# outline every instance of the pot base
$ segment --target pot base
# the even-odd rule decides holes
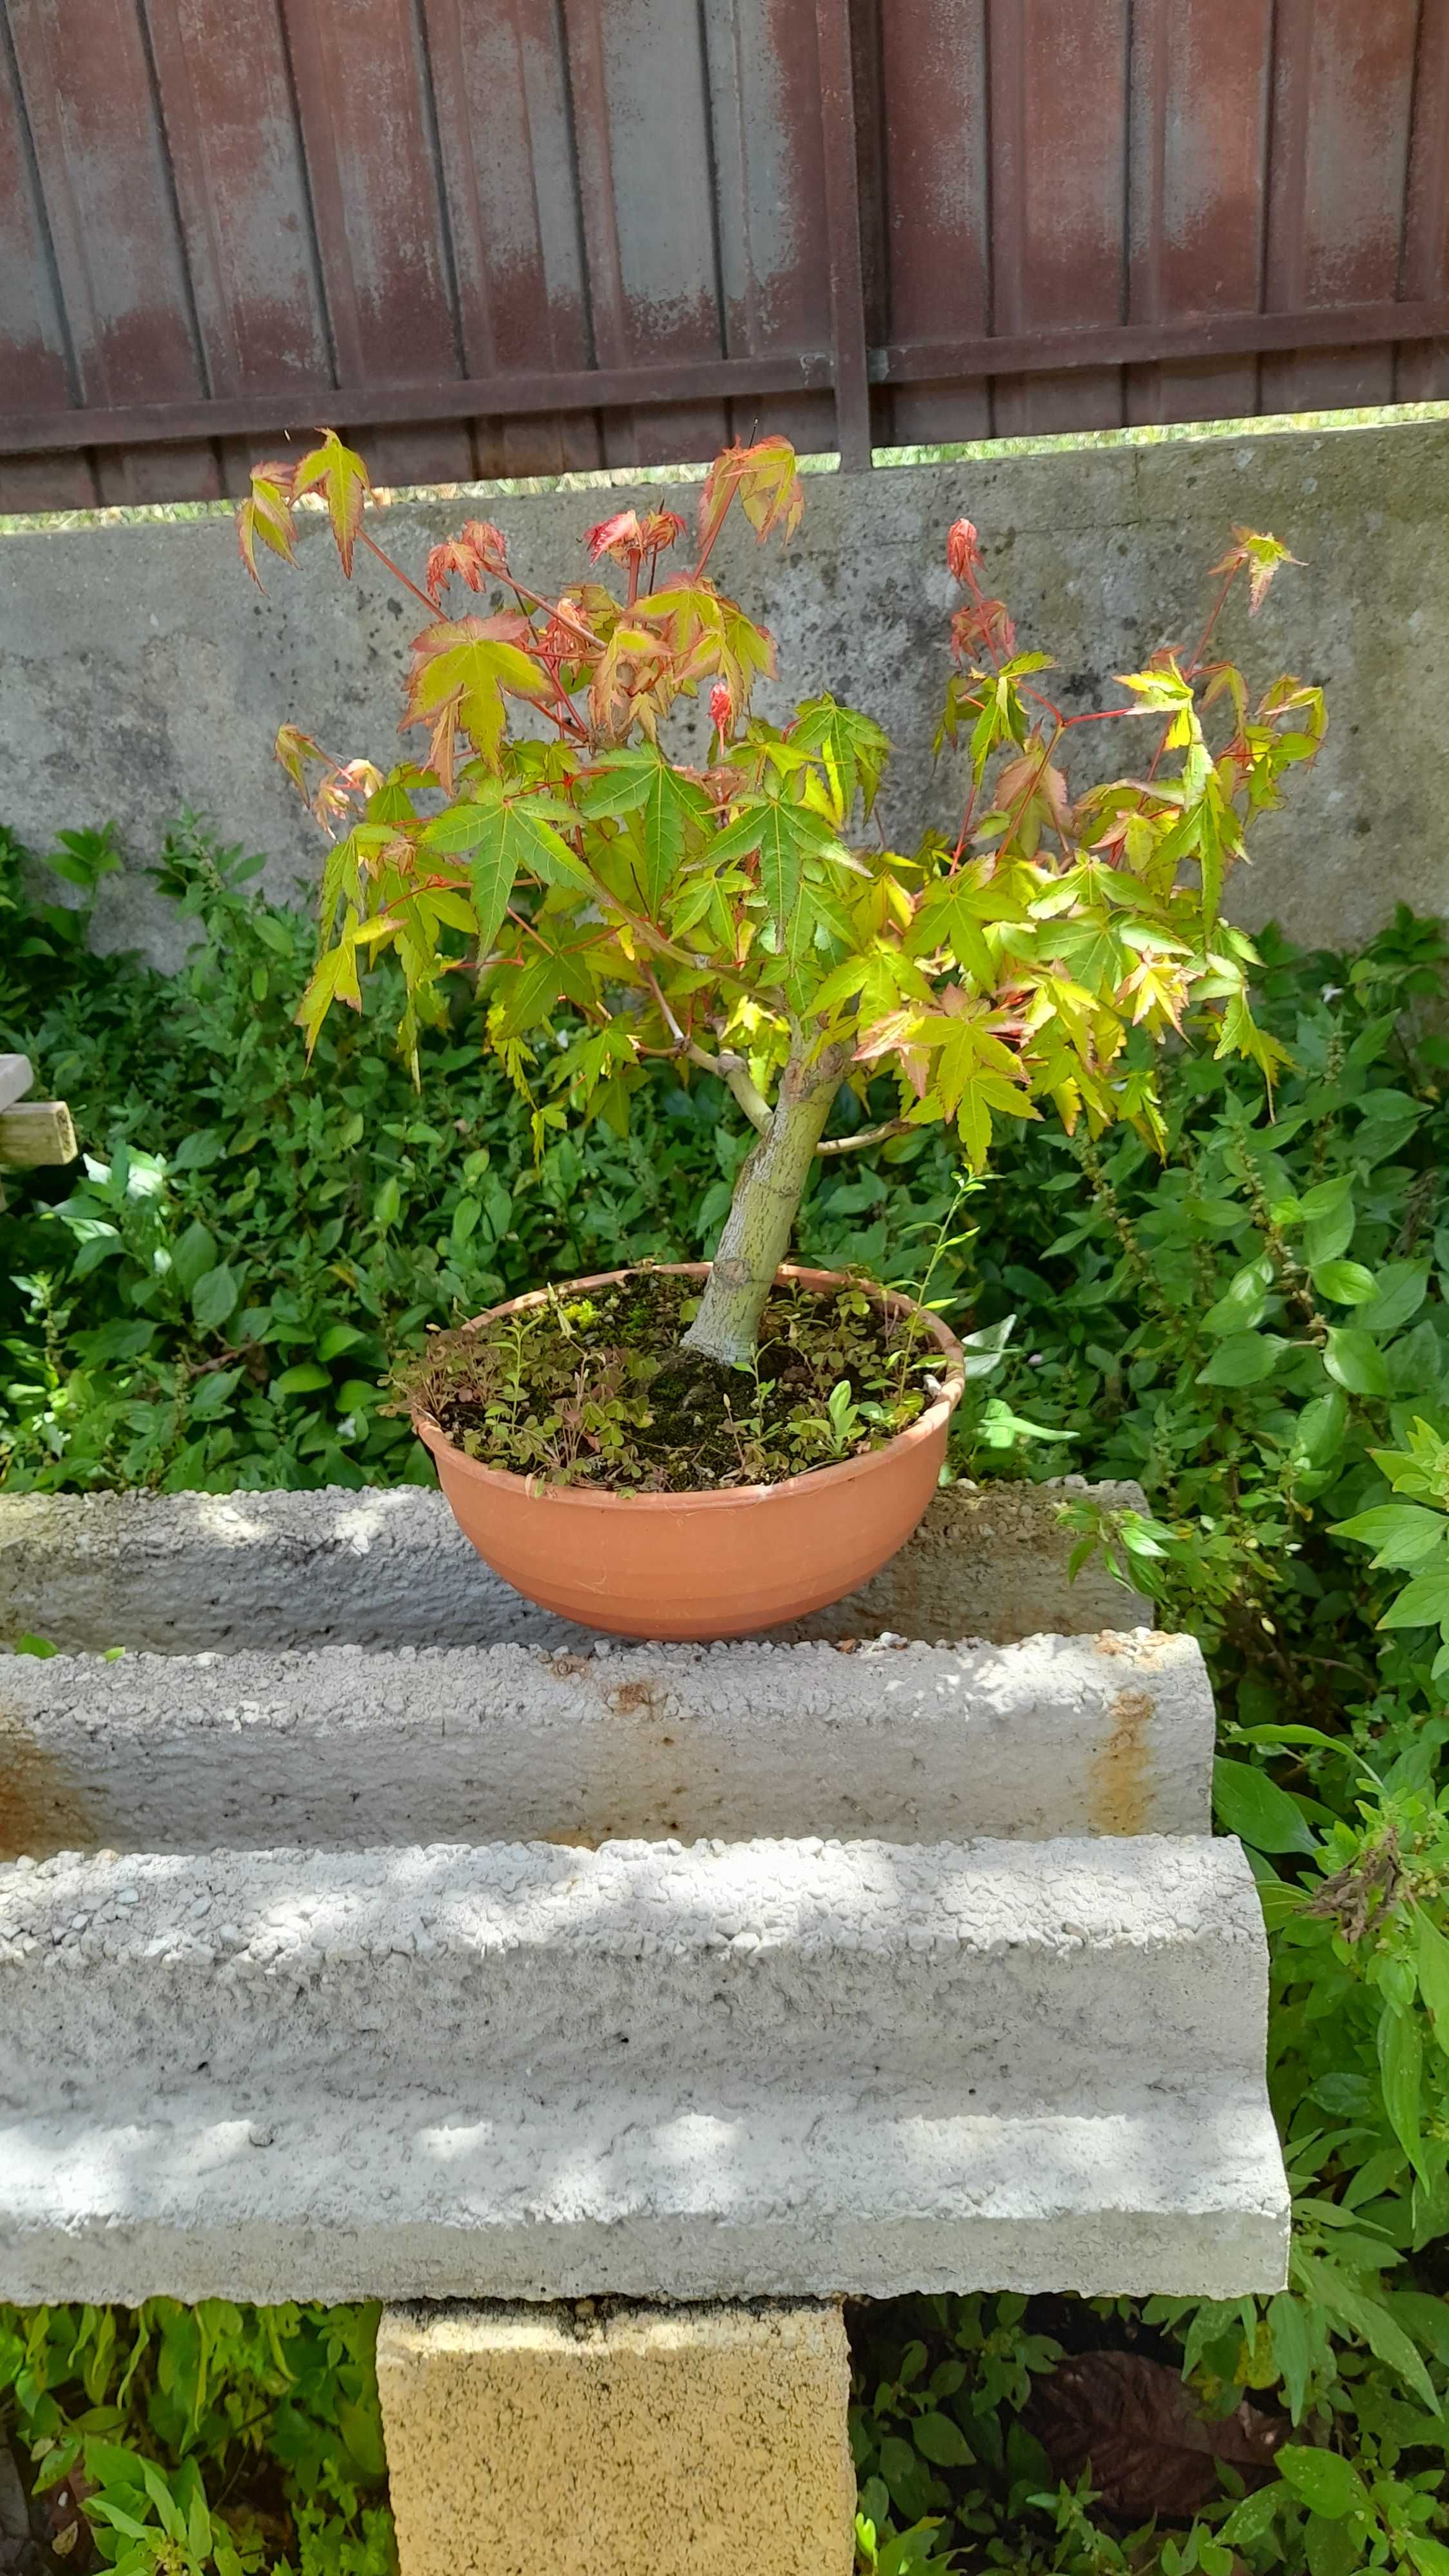
[[[961,1346],[940,1319],[890,1291],[870,1290],[893,1309],[916,1311],[943,1354],[943,1393],[907,1430],[877,1450],[770,1485],[681,1494],[613,1494],[547,1484],[479,1464],[447,1440],[435,1422],[420,1419],[415,1426],[434,1456],[442,1489],[462,1530],[491,1568],[533,1602],[585,1627],[646,1641],[703,1641],[748,1635],[796,1620],[856,1589],[895,1555],[919,1522],[940,1477],[950,1416],[963,1386]],[[778,1277],[825,1290],[862,1284],[835,1274],[791,1266]],[[476,1319],[481,1323],[543,1303],[546,1292],[534,1292]],[[629,1276],[619,1270],[568,1283],[570,1290],[587,1291]],[[707,1278],[708,1264],[663,1265],[688,1277]]]

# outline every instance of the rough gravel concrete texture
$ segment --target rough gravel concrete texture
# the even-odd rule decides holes
[[[0,1859],[94,1846],[160,1851],[318,1844],[331,1849],[453,1841],[872,1836],[889,1842],[1209,1831],[1214,1714],[1210,1683],[1196,1641],[1145,1630],[970,1647],[735,1644],[565,1651],[509,1646],[365,1654],[356,1646],[272,1655],[8,1658],[0,1666]]]
[[[838,2305],[591,2308],[492,2306],[390,2309],[381,2320],[377,2353],[390,2491],[403,2576],[636,2576],[645,2569],[685,2576],[823,2576],[851,2576],[856,2487],[846,2429],[850,2362]]]
[[[301,1648],[348,1642],[370,1647],[517,1644],[579,1646],[590,1633],[529,1604],[481,1563],[437,1491],[405,1487],[363,1492],[0,1497],[0,1644],[31,1631],[68,1650],[101,1651],[115,1645],[161,1653]],[[935,1495],[919,1530],[881,1575],[841,1602],[776,1634],[781,1640],[893,1634],[932,1642],[981,1636],[1001,1643],[1039,1633],[1080,1634],[1152,1623],[1152,1605],[1094,1565],[1068,1578],[1072,1538],[1058,1523],[1061,1503],[1091,1492],[1108,1507],[1146,1509],[1140,1488],[1067,1478],[1047,1483],[962,1484]]]
[[[757,701],[767,715],[826,687],[879,717],[896,747],[881,816],[895,846],[959,814],[961,758],[934,762],[930,743],[950,665],[945,529],[963,511],[981,528],[988,588],[1004,591],[1027,644],[1057,656],[1056,694],[1076,712],[1161,645],[1195,635],[1208,597],[1204,576],[1238,521],[1274,531],[1303,563],[1277,581],[1253,627],[1235,607],[1223,639],[1266,679],[1285,667],[1326,685],[1334,718],[1322,759],[1253,830],[1256,864],[1234,877],[1230,901],[1250,924],[1278,915],[1299,938],[1334,945],[1372,931],[1401,899],[1432,913],[1449,904],[1439,764],[1438,678],[1449,644],[1449,429],[1428,424],[1258,436],[811,477],[802,529],[787,548],[731,526],[710,567],[777,635],[780,676]],[[401,675],[417,612],[370,558],[343,583],[325,524],[304,527],[295,574],[277,566],[262,596],[241,571],[230,525],[213,521],[0,537],[0,756],[4,820],[40,849],[60,827],[117,818],[133,865],[101,888],[100,936],[175,954],[180,928],[140,873],[183,805],[209,809],[226,840],[243,834],[270,859],[265,882],[276,893],[318,873],[322,844],[271,757],[278,723],[295,720],[341,755],[396,759]],[[597,491],[488,500],[524,576],[545,592],[580,575],[583,531],[601,514]],[[389,514],[388,542],[416,572],[427,546],[461,522],[467,503],[413,502]],[[1076,751],[1073,786],[1122,768],[1116,736]],[[698,486],[648,492],[692,518]]]
[[[900,1847],[878,1843],[614,1844],[595,1855],[540,1845],[339,1853],[60,1858],[0,1868],[0,2297],[22,2301],[308,2297],[820,2296],[979,2287],[1230,2296],[1282,2285],[1288,2202],[1263,2080],[1268,1972],[1258,1897],[1239,1846],[1202,1837]]]

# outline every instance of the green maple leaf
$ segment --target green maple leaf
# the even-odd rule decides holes
[[[889,752],[889,741],[882,728],[870,718],[837,702],[828,694],[802,704],[789,735],[791,746],[818,759],[825,775],[831,812],[837,825],[844,825],[860,795],[867,817],[874,803]]]
[[[580,801],[589,819],[615,819],[637,816],[643,859],[642,883],[647,912],[656,921],[685,853],[691,825],[701,826],[712,812],[708,798],[697,782],[683,775],[656,750],[630,749],[606,756],[584,790]]]
[[[296,469],[291,486],[294,497],[308,491],[319,491],[325,500],[344,574],[350,578],[356,537],[361,521],[364,504],[374,494],[363,458],[344,445],[332,429],[321,431],[322,445],[303,459]]]
[[[507,795],[498,780],[487,780],[476,799],[448,809],[428,824],[421,837],[422,849],[468,856],[480,954],[486,956],[504,920],[518,875],[524,871],[544,883],[592,892],[594,880],[549,817],[573,820],[570,808],[559,800],[532,794]]]
[[[592,959],[599,954],[600,931],[596,922],[553,923],[554,937],[550,939],[539,924],[534,926],[537,935],[527,939],[520,965],[500,973],[496,987],[501,1003],[499,1034],[504,1038],[518,1036],[545,1019],[560,997],[584,1009],[596,999],[596,978]]]
[[[505,723],[504,689],[535,699],[544,693],[547,685],[537,666],[512,638],[519,622],[510,612],[502,619],[439,620],[414,641],[415,662],[404,723],[431,722],[453,705],[476,748],[486,761],[495,762]]]

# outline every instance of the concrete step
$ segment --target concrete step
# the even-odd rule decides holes
[[[1242,1852],[1229,1841],[1149,1838],[901,1847],[878,1843],[613,1844],[594,1854],[536,1844],[353,1853],[62,1858],[0,1870],[0,2295],[24,2303],[222,2294],[242,2298],[866,2295],[979,2286],[1224,2296],[1279,2287],[1287,2253],[1287,2193],[1263,2086],[1267,1967],[1258,1902]]]
[[[317,1844],[333,1850],[431,1842],[825,1835],[913,1843],[985,1836],[1038,1839],[1066,1833],[1207,1833],[1214,1720],[1210,1683],[1195,1641],[1142,1630],[974,1647],[868,1646],[848,1655],[829,1645],[614,1648],[560,1654],[516,1646],[368,1654],[342,1646],[306,1653],[10,1659],[0,1697],[0,1858],[93,1847],[163,1851]]]
[[[408,1486],[395,1490],[165,1496],[118,1494],[0,1497],[0,1647],[28,1630],[69,1651],[99,1651],[118,1646],[170,1654],[354,1643],[367,1647],[517,1644],[578,1645],[589,1633],[525,1601],[480,1562],[437,1492]],[[1151,1606],[1095,1565],[1068,1576],[1073,1539],[1058,1523],[1061,1503],[1090,1492],[1108,1506],[1146,1508],[1135,1484],[1089,1486],[1071,1477],[1047,1484],[957,1485],[935,1496],[920,1529],[892,1563],[857,1592],[779,1634],[780,1638],[872,1637],[884,1631],[929,1642],[976,1637],[1002,1642],[1043,1632],[1085,1633],[1152,1622]]]

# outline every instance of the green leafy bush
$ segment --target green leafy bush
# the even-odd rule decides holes
[[[1076,1512],[1083,1547],[1104,1546],[1210,1653],[1220,1715],[1218,1818],[1247,1844],[1262,1887],[1273,1964],[1270,2079],[1298,2204],[1291,2287],[1269,2302],[920,2300],[856,2317],[863,2566],[1034,2570],[1445,2576],[1449,2278],[1449,1809],[1442,1594],[1445,1482],[1449,1419],[1449,1048],[1434,1026],[1449,957],[1437,928],[1402,916],[1355,959],[1303,954],[1267,937],[1254,1010],[1292,1059],[1269,1105],[1254,1075],[1184,1054],[1165,1069],[1166,1157],[1125,1136],[1093,1149],[1032,1127],[965,1201],[938,1135],[896,1136],[817,1176],[801,1221],[805,1254],[920,1282],[977,1329],[978,1360],[953,1453],[956,1470],[1138,1478],[1146,1513]],[[719,1087],[684,1091],[665,1067],[637,1094],[628,1141],[598,1125],[532,1156],[526,1111],[456,1022],[426,1035],[425,1116],[394,1060],[385,963],[360,1017],[323,1030],[324,1082],[299,1083],[292,1014],[312,956],[301,918],[254,901],[235,858],[218,863],[193,833],[174,837],[163,874],[203,941],[177,979],[83,954],[72,915],[22,902],[15,860],[0,880],[21,924],[0,965],[0,1045],[25,1046],[75,1107],[93,1169],[20,1182],[0,1226],[9,1289],[0,1426],[6,1490],[135,1482],[168,1486],[356,1482],[424,1472],[406,1430],[375,1415],[384,1347],[552,1276],[708,1250],[729,1204],[736,1138]],[[1225,2419],[1246,2391],[1292,2430],[1262,2486],[1227,2468],[1222,2497],[1168,2534],[1138,2531],[1053,2472],[1028,2401],[1067,2343],[1146,2349],[1187,2370],[1195,2400]],[[123,2434],[166,2470],[195,2457],[214,2513],[230,2473],[133,2398]],[[116,2396],[88,2397],[81,2363],[48,2369],[61,2419]],[[130,2327],[102,2317],[54,2328],[56,2352]]]
[[[264,2565],[294,2576],[392,2576],[395,2565],[374,2361],[377,2309],[242,2308],[218,2299],[190,2308],[159,2298],[135,2310],[57,2307],[26,2313],[0,2308],[0,2434],[14,2434],[32,2465],[35,2496],[58,2565],[112,2568],[121,2576],[243,2576]]]
[[[178,832],[157,873],[200,940],[182,974],[165,980],[125,960],[89,958],[77,941],[82,914],[38,906],[0,956],[0,1043],[29,1051],[49,1088],[71,1100],[87,1159],[81,1171],[14,1182],[0,1226],[0,1478],[9,1490],[137,1485],[180,1491],[432,1479],[406,1424],[379,1415],[386,1354],[526,1288],[642,1259],[696,1257],[717,1235],[750,1134],[718,1081],[654,1073],[622,1138],[601,1121],[532,1155],[528,1110],[498,1066],[481,1060],[465,994],[454,992],[452,1024],[425,1034],[426,1088],[421,1102],[393,1049],[402,982],[387,960],[369,977],[361,1015],[334,1015],[318,1040],[315,1078],[299,1081],[301,1043],[292,1019],[312,962],[313,933],[302,915],[258,901],[248,886],[258,864]],[[895,1283],[918,1284],[956,1199],[955,1167],[939,1133],[901,1138],[849,1169],[823,1168],[801,1239],[804,1258],[849,1262]],[[0,840],[0,896],[20,901],[20,853]],[[932,1286],[943,1294],[960,1275],[964,1245],[939,1259]]]

